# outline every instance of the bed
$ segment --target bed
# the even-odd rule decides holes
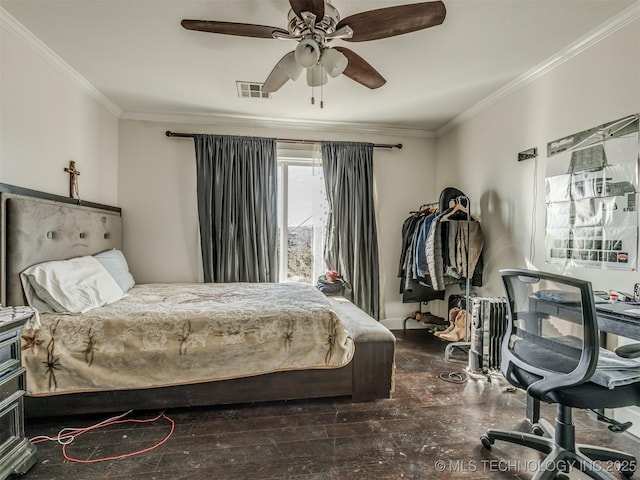
[[[341,396],[350,396],[355,402],[390,397],[393,387],[395,338],[386,328],[341,297],[326,297],[310,286],[272,284],[167,284],[134,286],[122,299],[80,315],[40,314],[41,325],[25,329],[23,336],[23,362],[27,368],[27,393],[24,413],[29,417],[104,412]],[[0,292],[2,304],[15,306],[27,303],[19,274],[29,267],[47,262],[91,256],[122,247],[122,212],[116,207],[85,202],[0,184]],[[144,364],[160,366],[152,372],[137,369]],[[252,353],[261,353],[265,356],[253,362]],[[173,357],[162,358],[163,351],[170,351]],[[242,346],[245,339],[253,339],[255,343]],[[220,357],[200,357],[218,352]],[[104,319],[113,317],[116,321],[109,324]]]

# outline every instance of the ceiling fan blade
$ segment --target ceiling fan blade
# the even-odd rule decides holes
[[[296,14],[299,18],[303,18],[302,13],[306,11],[311,13],[316,16],[316,21],[319,22],[324,18],[325,7],[324,0],[290,0],[290,4],[292,9]]]
[[[251,24],[228,22],[193,20],[183,19],[181,24],[185,29],[206,32],[240,36],[260,38],[273,38],[273,33],[289,34],[286,30],[276,27]]]
[[[446,15],[446,9],[442,1],[432,1],[391,7],[367,11],[344,18],[337,24],[337,29],[347,25],[353,29],[353,36],[343,40],[352,41],[366,41],[391,37],[408,33],[438,25],[442,23]]]
[[[294,51],[288,53],[279,60],[265,81],[262,87],[262,91],[268,93],[272,93],[278,90],[290,79],[295,81],[300,75],[302,71],[302,67],[296,63]]]
[[[371,89],[375,89],[384,85],[386,81],[382,75],[378,72],[367,62],[360,56],[348,48],[337,46],[334,49],[339,51],[347,57],[348,61],[347,66],[343,73],[345,75],[355,81]]]
[[[276,65],[267,78],[264,83],[262,87],[262,92],[269,93],[273,93],[279,90],[290,78],[280,69]]]

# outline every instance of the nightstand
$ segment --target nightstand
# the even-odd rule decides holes
[[[36,460],[36,448],[24,436],[23,397],[26,385],[25,369],[21,364],[21,334],[24,324],[35,314],[34,310],[28,307],[0,307],[0,480],[4,479],[13,474],[24,474],[33,466]]]

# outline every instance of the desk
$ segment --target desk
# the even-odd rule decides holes
[[[599,331],[603,332],[610,333],[626,337],[637,340],[640,340],[640,319],[634,319],[626,316],[598,311],[596,307]]]
[[[606,312],[598,311],[596,306],[597,319],[600,332],[614,334],[629,338],[636,340],[640,340],[640,319],[636,319],[621,315]],[[546,311],[567,318],[571,317],[572,311],[577,313],[577,311],[569,306],[535,299],[536,305],[538,311]],[[532,423],[536,423],[539,419],[540,411],[540,406],[539,401],[527,395],[526,412],[526,416]]]

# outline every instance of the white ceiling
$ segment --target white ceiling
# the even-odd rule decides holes
[[[182,18],[263,24],[285,28],[289,4],[287,0],[0,0],[0,6],[94,86],[130,118],[140,114],[169,115],[230,116],[313,123],[344,123],[435,131],[501,88],[553,57],[636,2],[632,0],[444,0],[448,13],[443,25],[401,36],[368,42],[334,42],[350,48],[363,57],[387,79],[387,84],[376,90],[370,90],[344,76],[333,79],[324,88],[324,110],[310,103],[311,91],[303,76],[294,83],[289,82],[269,99],[238,98],[235,81],[263,82],[279,58],[295,47],[295,42],[221,35],[184,30],[179,24]],[[342,18],[363,11],[406,3],[416,0],[332,0]]]

